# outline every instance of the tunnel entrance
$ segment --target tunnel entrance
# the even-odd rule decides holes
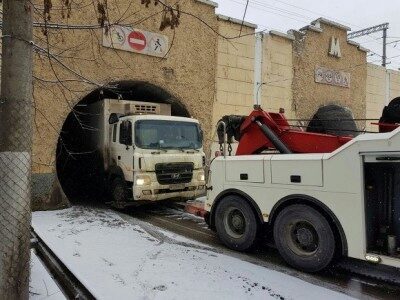
[[[56,167],[58,179],[65,194],[72,203],[93,202],[100,202],[105,200],[104,170],[101,152],[95,145],[94,141],[99,138],[99,131],[96,125],[101,116],[100,112],[89,110],[89,105],[105,99],[110,99],[131,100],[158,103],[165,103],[171,105],[171,114],[174,116],[191,117],[185,106],[177,99],[172,95],[163,89],[157,86],[146,82],[136,81],[121,81],[108,84],[113,88],[100,88],[93,91],[82,99],[72,110],[68,115],[63,125],[58,141],[56,155]]]

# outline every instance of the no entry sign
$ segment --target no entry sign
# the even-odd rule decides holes
[[[110,48],[132,52],[153,56],[164,57],[168,52],[169,47],[168,42],[168,38],[167,36],[156,33],[124,26],[114,25],[107,30],[103,30],[103,46]]]
[[[138,31],[133,31],[129,34],[128,39],[129,46],[138,51],[141,51],[145,49],[147,44],[146,38],[144,34]]]

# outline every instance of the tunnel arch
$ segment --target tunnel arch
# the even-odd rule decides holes
[[[105,192],[104,187],[104,171],[101,153],[98,148],[94,147],[98,132],[94,125],[100,117],[99,112],[94,113],[88,110],[88,105],[106,99],[116,99],[171,104],[171,114],[174,116],[191,117],[189,111],[186,107],[179,99],[163,88],[148,82],[140,81],[127,81],[110,82],[106,88],[97,88],[78,101],[66,118],[64,122],[57,142],[56,159],[56,170],[59,182],[63,191],[67,197],[72,203],[91,202],[96,202],[103,201]]]

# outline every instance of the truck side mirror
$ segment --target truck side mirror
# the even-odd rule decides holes
[[[128,146],[132,146],[133,142],[132,137],[133,133],[132,132],[132,123],[128,121],[127,120],[126,126],[126,130],[125,145]]]
[[[203,130],[200,128],[199,132],[200,138],[201,143],[203,144],[204,134]]]
[[[119,120],[119,118],[117,114],[115,113],[111,113],[109,119],[109,124],[114,124],[118,122]]]
[[[126,121],[121,122],[120,127],[120,141],[119,139],[120,144],[123,144],[127,146],[128,149],[128,146],[132,146],[133,142],[132,135],[132,124],[130,121],[126,120]]]

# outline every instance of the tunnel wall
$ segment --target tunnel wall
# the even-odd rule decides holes
[[[180,26],[174,30],[167,28],[161,33],[168,36],[172,48],[165,59],[107,48],[101,46],[102,36],[102,29],[84,30],[62,30],[49,28],[46,37],[39,28],[35,30],[35,43],[44,49],[50,44],[50,51],[58,55],[49,57],[45,52],[34,54],[34,93],[35,109],[33,159],[33,203],[33,209],[55,208],[66,204],[63,193],[59,186],[55,172],[56,151],[57,141],[63,124],[74,105],[92,91],[111,82],[127,80],[148,82],[165,90],[181,102],[188,110],[191,116],[199,120],[205,132],[206,150],[210,142],[211,124],[216,72],[216,36],[213,30],[217,30],[217,20],[212,2],[191,0],[180,1],[180,9],[200,17],[203,22],[182,12],[180,20]],[[152,4],[147,8],[138,1],[118,1],[118,8],[114,2],[108,3],[109,19],[111,23],[119,20],[121,12],[125,12],[122,24],[132,24],[136,28],[159,33],[161,17],[161,8]],[[72,11],[70,19],[63,19],[60,10],[53,10],[51,19],[52,23],[87,24],[95,24],[98,17],[91,0],[83,0],[80,9]],[[38,17],[37,21],[44,21]]]

